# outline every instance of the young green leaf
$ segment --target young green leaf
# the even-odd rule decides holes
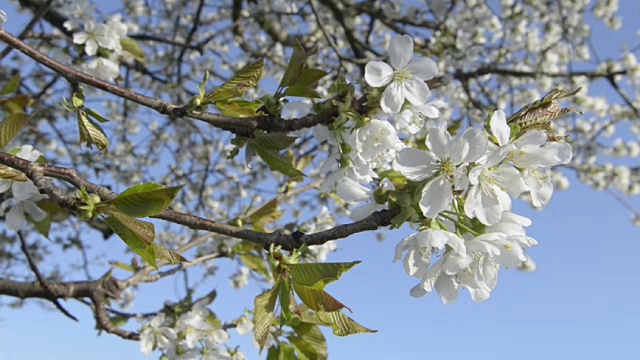
[[[109,122],[109,120],[105,118],[99,113],[96,111],[92,109],[84,107],[86,108],[84,109],[89,116],[94,119],[102,123]]]
[[[308,87],[304,86],[290,86],[285,90],[284,95],[294,97],[313,98],[317,99],[322,97],[317,91]]]
[[[261,353],[266,343],[274,317],[274,310],[281,283],[279,282],[271,289],[264,292],[256,297],[254,301],[255,310],[254,313],[254,338],[258,345]]]
[[[296,86],[309,88],[311,87],[315,87],[316,83],[322,78],[329,74],[323,70],[317,69],[304,69],[300,74],[293,82],[290,87]]]
[[[289,147],[296,139],[296,137],[287,136],[286,134],[278,133],[261,133],[256,137],[255,141],[257,145],[272,150],[283,150]]]
[[[293,85],[295,81],[300,75],[304,67],[305,62],[310,55],[311,55],[318,51],[313,49],[307,53],[299,42],[296,41],[293,52],[282,79],[279,86],[280,88],[284,88]]]
[[[147,217],[156,215],[167,209],[173,201],[183,186],[165,187],[161,185],[153,183],[141,183],[126,190],[113,199],[103,202],[103,204],[111,204],[118,210],[124,214],[134,217]]]
[[[322,311],[317,311],[316,314],[317,318],[325,325],[331,326],[333,330],[333,334],[339,336],[345,336],[360,333],[374,333],[378,331],[376,330],[369,329],[361,325],[339,311],[328,312]]]
[[[255,146],[256,152],[269,167],[273,171],[277,171],[290,177],[297,177],[304,176],[304,174],[295,168],[289,160],[285,156],[281,155],[275,150],[268,149],[264,147],[260,146]]]
[[[0,91],[0,95],[5,95],[16,92],[18,90],[21,80],[20,73],[16,73],[2,88]]]
[[[84,110],[78,110],[77,117],[79,129],[80,139],[80,143],[86,143],[89,148],[91,148],[94,143],[102,153],[105,151],[109,144],[109,142],[102,128],[98,124],[91,120],[87,114]]]
[[[280,289],[279,299],[280,299],[281,314],[281,318],[284,324],[290,324],[297,323],[300,319],[300,311],[297,303],[293,294],[293,290],[291,286],[291,281],[289,278],[285,278],[282,282]]]
[[[117,212],[111,211],[105,221],[114,232],[127,244],[130,249],[140,256],[157,270],[155,250],[151,245],[155,238],[155,229],[153,223],[144,222]]]
[[[233,100],[219,101],[215,102],[214,104],[223,114],[228,116],[242,118],[260,116],[266,116],[267,114],[261,111],[257,111],[264,105],[258,100],[251,102],[246,100],[238,99],[231,99]]]
[[[326,360],[328,356],[327,353],[327,347],[326,340],[318,326],[307,322],[300,322],[300,323],[292,327],[296,334],[287,336],[287,338],[291,344],[295,347],[297,351],[305,356],[310,360]]]
[[[0,149],[4,149],[23,127],[29,122],[30,116],[23,113],[15,113],[13,114],[9,114],[0,125]]]
[[[24,112],[24,108],[28,105],[31,100],[30,95],[23,94],[19,94],[5,99],[0,99],[0,106],[5,112],[9,114],[22,113]]]
[[[262,257],[252,252],[247,252],[239,256],[241,260],[247,267],[256,272],[265,276],[269,276],[267,265]]]
[[[254,62],[242,69],[229,80],[216,89],[211,93],[205,96],[202,102],[204,104],[209,103],[213,103],[243,96],[244,92],[249,88],[255,87],[263,74],[264,60],[262,59]]]
[[[314,311],[337,311],[347,307],[342,303],[323,290],[320,290],[297,284],[294,280],[293,284],[293,288],[304,304]]]
[[[154,243],[150,245],[153,246],[157,259],[166,260],[170,264],[174,265],[178,264],[182,262],[188,262],[188,260],[176,252],[168,249],[160,244]]]
[[[360,261],[354,261],[356,262],[342,263],[318,263],[296,264],[291,265],[291,273],[294,283],[316,289],[323,289],[327,284],[339,279],[343,273],[349,270],[354,266],[360,263]]]
[[[120,44],[123,50],[131,54],[139,63],[144,64],[145,62],[145,57],[144,52],[137,42],[133,39],[129,37],[121,37],[120,40]]]

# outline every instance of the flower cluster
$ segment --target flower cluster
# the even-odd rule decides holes
[[[164,313],[160,313],[146,322],[140,334],[140,349],[143,354],[150,355],[155,349],[163,352],[167,358],[191,359],[218,360],[222,359],[235,360],[245,360],[244,355],[237,351],[231,351],[223,345],[230,339],[228,334],[224,329],[211,327],[207,320],[214,315],[207,309],[205,299],[195,303],[191,310],[175,318],[168,316]]]
[[[15,231],[21,230],[25,223],[27,214],[33,221],[40,222],[46,217],[46,213],[36,205],[37,201],[47,198],[47,196],[39,193],[38,189],[30,180],[24,181],[14,181],[0,178],[0,194],[10,191],[11,197],[5,195],[6,199],[0,205],[0,215],[6,216],[6,225],[8,229]],[[32,145],[23,145],[15,155],[16,156],[29,161],[36,161],[42,154],[38,151],[33,149]]]
[[[386,206],[390,198],[378,195],[392,192],[401,193],[409,200],[395,202],[394,206],[403,208],[403,220],[419,225],[420,231],[402,240],[396,250],[395,260],[403,259],[407,274],[422,279],[411,291],[412,296],[421,296],[435,289],[446,304],[456,301],[460,288],[467,288],[476,302],[487,299],[496,285],[499,266],[523,268],[531,262],[525,251],[537,242],[526,235],[525,228],[531,224],[530,220],[511,212],[512,200],[526,193],[534,207],[545,207],[553,194],[553,185],[549,168],[570,162],[572,155],[571,145],[550,140],[546,131],[528,129],[524,131],[510,127],[502,110],[494,112],[487,125],[487,130],[470,127],[456,136],[451,134],[447,122],[426,121],[440,115],[434,103],[426,103],[431,93],[425,81],[437,75],[437,67],[433,61],[424,58],[413,61],[413,40],[408,36],[399,36],[391,40],[389,48],[390,65],[380,61],[370,61],[365,68],[366,83],[373,87],[385,87],[380,96],[381,114],[363,123],[332,131],[323,128],[316,130],[316,137],[335,145],[336,153],[327,160],[322,171],[331,173],[324,183],[324,190],[334,189],[340,198],[348,203],[369,202],[353,210],[352,217],[357,219]],[[397,170],[406,180],[407,184],[396,189],[391,180],[378,175],[389,169]],[[399,134],[408,134],[409,139],[424,139],[424,146],[410,147],[400,140]]]
[[[68,14],[73,15],[64,23],[64,27],[69,31],[73,31],[73,44],[82,45],[84,53],[93,58],[82,64],[82,70],[97,77],[112,81],[119,76],[119,57],[123,55],[123,49],[120,41],[127,36],[128,26],[123,23],[119,14],[113,16],[105,23],[98,23],[89,15],[91,7],[87,3],[87,1],[75,1],[66,4],[66,8]]]

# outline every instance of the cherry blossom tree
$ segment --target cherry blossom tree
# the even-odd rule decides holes
[[[347,307],[324,289],[359,262],[330,262],[337,240],[376,229],[397,243],[395,257],[417,284],[406,292],[412,297],[437,296],[450,305],[466,292],[475,301],[488,301],[503,269],[535,270],[527,250],[539,242],[526,234],[532,220],[513,212],[512,202],[525,201],[542,210],[555,192],[570,185],[562,172],[571,171],[596,190],[607,189],[619,197],[640,193],[640,171],[624,162],[640,155],[640,145],[628,137],[613,137],[621,126],[637,135],[639,68],[632,48],[625,48],[617,60],[600,61],[585,18],[593,16],[614,32],[621,25],[616,1],[561,0],[556,2],[423,0],[418,2],[315,0],[297,2],[256,0],[226,2],[125,0],[115,5],[86,1],[21,0],[2,5],[0,69],[2,120],[0,127],[0,212],[2,216],[0,294],[3,301],[38,299],[52,303],[64,316],[77,320],[61,300],[81,302],[92,310],[98,330],[140,343],[140,352],[172,359],[244,359],[243,350],[227,345],[230,329],[253,336],[256,346],[270,358],[326,359],[328,342],[319,327],[326,327],[338,336],[375,332],[345,314]],[[228,284],[237,289],[258,281],[263,289],[241,314],[214,314],[215,292],[202,280],[216,275],[218,265],[237,268]],[[139,314],[126,310],[147,285],[180,274],[187,276],[185,297]],[[111,257],[99,252],[101,239],[120,240],[121,256]],[[589,89],[601,79],[620,100],[613,104]],[[6,29],[18,9],[31,15],[18,34]],[[411,235],[399,240],[392,235],[397,228],[411,228]],[[49,255],[53,252],[81,258],[80,263]]]

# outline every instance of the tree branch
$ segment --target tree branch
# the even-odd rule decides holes
[[[396,210],[384,210],[373,213],[366,218],[350,224],[340,225],[327,230],[311,234],[305,234],[298,231],[288,234],[277,231],[270,233],[262,233],[216,222],[205,218],[172,210],[165,210],[164,212],[152,217],[182,225],[195,230],[202,230],[253,242],[268,250],[271,244],[280,246],[287,251],[305,245],[320,245],[332,240],[344,238],[356,233],[373,230],[390,225],[393,217],[398,214]],[[115,198],[117,194],[104,187],[95,184],[79,176],[74,169],[39,164],[9,154],[4,152],[0,152],[0,163],[23,172],[42,191],[48,194],[62,207],[75,211],[84,204],[79,199],[61,195],[60,190],[54,186],[44,177],[50,177],[65,181],[79,189],[83,187],[90,193],[96,193],[103,201]]]
[[[334,109],[326,113],[308,115],[301,118],[289,120],[271,116],[259,116],[243,118],[236,118],[220,114],[206,113],[188,113],[186,106],[179,106],[163,100],[153,98],[118,86],[62,64],[43,54],[0,28],[0,40],[31,58],[38,63],[47,67],[65,78],[71,83],[80,83],[88,85],[154,110],[161,114],[174,118],[186,117],[199,120],[221,129],[226,130],[245,137],[251,137],[253,130],[262,130],[268,132],[288,132],[312,127],[319,124],[325,124],[331,122],[338,112]]]

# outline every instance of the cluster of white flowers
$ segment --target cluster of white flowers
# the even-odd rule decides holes
[[[162,351],[167,359],[194,360],[200,359],[207,360],[244,360],[245,356],[240,352],[234,351],[230,353],[227,348],[223,346],[229,339],[228,333],[223,329],[212,328],[206,320],[211,314],[203,300],[195,303],[192,309],[175,319],[167,317],[164,313],[160,313],[145,323],[140,334],[140,349],[143,354],[148,355],[155,350]]]
[[[22,229],[26,220],[26,215],[30,216],[32,220],[37,222],[41,221],[46,217],[46,213],[36,205],[37,201],[47,198],[47,196],[39,193],[38,189],[30,180],[26,181],[14,181],[0,178],[0,193],[6,193],[11,190],[10,198],[5,195],[5,199],[0,205],[0,215],[6,216],[6,225],[8,229],[15,231]],[[29,161],[36,161],[42,154],[38,151],[33,149],[32,145],[23,145],[20,149],[16,156]]]
[[[499,266],[524,268],[529,259],[524,251],[537,243],[526,235],[525,228],[531,224],[530,220],[511,212],[512,200],[526,193],[534,207],[545,207],[554,192],[549,168],[568,163],[572,156],[571,145],[561,142],[549,141],[546,131],[531,130],[513,135],[502,110],[495,111],[489,122],[490,133],[481,129],[468,128],[456,138],[449,133],[447,121],[425,122],[426,118],[437,118],[438,111],[434,104],[426,104],[431,92],[425,82],[437,74],[436,64],[428,59],[413,60],[413,40],[405,35],[392,39],[389,48],[390,65],[379,61],[372,61],[365,67],[365,80],[371,87],[385,87],[380,99],[380,107],[391,121],[373,119],[354,129],[330,131],[325,128],[316,131],[316,136],[333,144],[339,152],[325,162],[323,171],[331,172],[324,184],[324,189],[335,189],[338,196],[348,203],[370,202],[354,210],[353,218],[361,218],[385,205],[375,203],[372,196],[378,191],[396,190],[389,179],[381,178],[375,190],[369,188],[379,171],[391,168],[398,171],[415,185],[415,198],[421,214],[421,231],[402,240],[396,250],[396,261],[404,257],[405,272],[422,280],[410,293],[414,296],[421,296],[435,289],[447,305],[457,300],[459,288],[467,288],[476,302],[487,299],[497,282]],[[426,150],[406,146],[399,138],[399,133],[425,136]],[[346,147],[352,148],[349,152],[341,151]],[[432,264],[433,256],[440,259]],[[350,157],[344,162],[345,152]]]
[[[117,14],[113,16],[105,23],[98,23],[91,17],[91,7],[86,0],[67,2],[65,8],[70,19],[64,23],[64,27],[69,31],[74,31],[73,40],[74,44],[83,45],[84,52],[92,58],[81,65],[82,70],[97,77],[112,81],[119,76],[119,59],[123,54],[123,50],[121,44],[121,39],[127,36],[128,26],[121,19],[121,15]]]

